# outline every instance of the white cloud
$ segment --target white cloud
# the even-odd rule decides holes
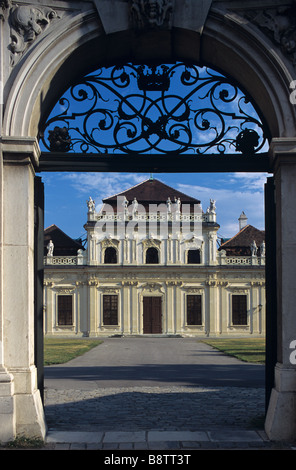
[[[143,181],[143,175],[135,174],[107,173],[69,173],[63,177],[69,181],[73,188],[80,193],[86,194],[94,199],[99,203],[100,203],[102,199],[111,196],[127,189]]]
[[[264,185],[269,174],[265,173],[247,173],[241,172],[243,173],[233,173],[233,182],[236,184],[242,184],[244,189],[257,189],[261,191],[265,190],[264,189]]]
[[[266,180],[266,175],[261,174],[237,173],[233,173],[228,180],[223,175],[218,179],[213,186],[203,186],[183,184],[178,184],[178,189],[201,200],[204,211],[208,207],[210,198],[216,199],[217,215],[217,221],[221,227],[219,233],[224,237],[230,237],[238,232],[238,218],[243,210],[248,218],[248,223],[259,229],[264,229],[264,184]]]
[[[210,175],[197,174],[177,175],[167,174],[155,175],[156,178],[173,187],[189,195],[201,200],[204,212],[209,205],[211,198],[216,200],[217,214],[217,221],[220,225],[219,235],[223,237],[230,237],[238,232],[238,219],[242,211],[248,216],[248,223],[260,229],[264,229],[264,185],[267,175],[260,173],[232,173],[228,174],[221,173]],[[83,225],[85,214],[86,201],[90,195],[94,199],[99,210],[102,199],[111,196],[127,189],[149,178],[149,175],[134,173],[65,173],[59,175],[59,179],[50,179],[49,186],[55,182],[68,197],[60,198],[59,207],[70,202],[76,210],[76,217],[71,216],[76,220],[77,227]],[[82,214],[82,223],[78,218],[79,208]],[[52,194],[59,191],[51,189]],[[57,216],[57,210],[55,210],[55,219]],[[196,180],[200,184],[194,184]],[[64,212],[70,214],[70,210]]]

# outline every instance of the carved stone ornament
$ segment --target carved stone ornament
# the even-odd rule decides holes
[[[130,0],[130,16],[131,24],[133,28],[138,30],[151,29],[169,29],[172,27],[173,9],[173,0]]]
[[[7,10],[11,7],[11,1],[9,0],[2,0],[4,1],[0,1],[0,19],[4,19],[4,12]]]
[[[48,7],[24,6],[20,6],[16,5],[10,9],[9,21],[11,32],[11,38],[10,49],[12,53],[12,65],[14,65],[19,57],[23,54],[34,41],[48,26],[53,19],[58,17],[57,13],[52,9]]]
[[[200,294],[200,295],[204,294],[204,289],[200,288],[191,287],[187,286],[182,287],[184,288],[187,294]]]
[[[143,290],[150,292],[160,292],[160,294],[163,290],[162,284],[153,282],[148,282],[142,286],[142,290],[145,291]]]
[[[112,247],[113,248],[117,249],[119,244],[119,240],[107,238],[106,238],[102,240],[101,243],[102,248]]]
[[[161,244],[161,241],[157,239],[145,239],[142,241],[144,248],[148,249],[149,247],[159,248]]]
[[[296,66],[296,0],[294,0],[292,5],[280,6],[276,8],[257,11],[251,11],[244,14],[250,21],[256,25],[270,37],[281,49],[284,54],[291,60],[294,66]]]
[[[70,295],[74,293],[75,289],[75,287],[55,287],[55,289],[58,294],[58,295],[62,295],[62,294],[66,295]]]

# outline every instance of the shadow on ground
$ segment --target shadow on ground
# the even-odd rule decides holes
[[[48,427],[56,430],[97,431],[158,430],[196,430],[222,427],[253,428],[262,424],[261,418],[264,414],[264,389],[227,388],[217,389],[200,389],[187,392],[182,389],[161,388],[141,389],[140,387],[136,390],[132,389],[123,392],[119,389],[106,389],[94,392],[98,395],[90,398],[90,391],[76,391],[46,390],[46,399],[45,414]]]
[[[244,364],[244,366],[238,365],[211,365],[207,364],[201,365],[174,364],[152,365],[148,365],[111,367],[103,366],[81,367],[53,366],[45,368],[45,377],[47,385],[54,389],[54,382],[62,380],[66,389],[69,382],[74,381],[80,381],[83,388],[85,382],[98,382],[97,386],[119,386],[128,384],[131,386],[141,384],[148,385],[168,384],[177,385],[202,386],[260,387],[264,387],[265,375],[265,366]]]

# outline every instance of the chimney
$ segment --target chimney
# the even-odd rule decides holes
[[[247,221],[248,219],[244,212],[242,212],[238,220],[239,220],[239,231],[247,225]]]

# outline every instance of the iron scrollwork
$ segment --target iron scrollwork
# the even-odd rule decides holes
[[[207,68],[181,63],[171,65],[165,64],[152,66],[128,64],[121,66],[99,68],[95,73],[88,75],[71,87],[58,103],[49,117],[42,131],[42,142],[46,150],[51,151],[100,154],[147,154],[151,153],[172,154],[194,153],[195,155],[213,153],[218,154],[235,153],[247,155],[258,153],[263,149],[266,142],[265,126],[259,118],[251,102],[235,83],[219,73]]]

